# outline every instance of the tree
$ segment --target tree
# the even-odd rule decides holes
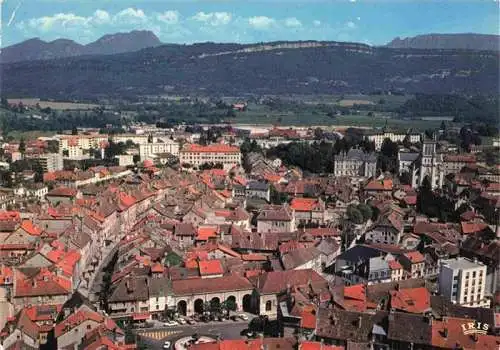
[[[19,147],[19,151],[24,157],[24,154],[26,150],[26,146],[24,138],[21,138],[20,140]]]
[[[287,193],[283,192],[279,192],[275,187],[276,186],[272,185],[270,187],[270,203],[280,205],[289,201],[287,200],[289,199]]]
[[[349,220],[353,222],[355,224],[362,224],[363,222],[363,215],[355,206],[351,205],[349,206],[348,207],[346,213]]]
[[[368,220],[372,218],[373,214],[373,210],[372,209],[369,205],[362,203],[360,203],[357,207],[357,208],[360,212],[361,213],[363,218],[363,222],[367,222]]]

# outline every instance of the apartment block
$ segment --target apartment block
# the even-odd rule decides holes
[[[440,294],[448,298],[454,303],[467,307],[489,307],[490,302],[485,297],[486,275],[486,266],[479,262],[470,260],[466,258],[460,257],[459,258],[444,260],[441,263],[439,275],[439,290]]]

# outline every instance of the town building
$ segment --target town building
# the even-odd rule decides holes
[[[44,172],[51,172],[61,170],[63,169],[63,157],[61,153],[45,153],[33,158],[29,158],[36,163],[42,168]]]
[[[486,266],[479,262],[473,261],[463,257],[459,257],[455,259],[442,260],[439,275],[439,292],[454,303],[468,307],[489,307],[490,303],[485,297],[486,275]]]
[[[335,176],[372,177],[376,175],[376,171],[377,157],[375,153],[366,153],[362,150],[353,148],[346,153],[342,153],[342,152],[334,157],[334,172]]]
[[[365,136],[365,139],[371,142],[375,142],[375,150],[380,151],[382,146],[385,139],[389,139],[393,142],[397,143],[402,142],[406,139],[411,143],[417,143],[421,142],[421,135],[417,133],[400,133],[388,131],[384,129],[383,131],[374,133],[369,135]]]
[[[196,168],[204,164],[222,164],[225,171],[241,165],[241,153],[238,147],[222,144],[214,144],[206,146],[195,144],[189,144],[179,151],[179,158],[181,165],[188,164]]]
[[[167,138],[163,139],[158,139],[154,142],[150,143],[143,143],[139,144],[139,153],[141,161],[147,160],[149,159],[153,160],[157,158],[157,155],[162,154],[169,153],[175,156],[179,156],[179,142]]]

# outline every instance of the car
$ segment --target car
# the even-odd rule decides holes
[[[238,316],[234,315],[230,317],[231,320],[236,322],[237,320],[238,322]]]
[[[193,319],[188,318],[187,320],[186,318],[186,322],[190,325],[196,324],[196,321]]]
[[[216,320],[220,322],[223,322],[224,321],[224,317],[220,315],[216,317]]]
[[[171,321],[164,322],[163,325],[168,327],[173,326],[179,325],[179,323],[175,321],[169,320]]]
[[[185,325],[187,322],[186,320],[182,318],[178,318],[176,321],[181,325]]]
[[[247,321],[249,319],[247,315],[243,314],[239,314],[238,317],[242,320]]]
[[[163,349],[170,349],[171,345],[170,341],[165,341],[163,345]]]

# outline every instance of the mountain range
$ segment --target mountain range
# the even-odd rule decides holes
[[[145,48],[158,46],[162,44],[153,32],[149,31],[132,31],[127,33],[119,33],[106,35],[91,43],[84,45],[78,43],[72,40],[64,39],[59,39],[49,42],[44,41],[38,38],[33,38],[11,46],[2,49],[0,56],[0,61],[4,63],[37,60],[43,60],[68,57],[88,55],[106,55],[137,51]]]
[[[465,33],[463,34],[430,34],[420,35],[413,37],[409,37],[402,39],[398,37],[394,39],[389,43],[386,46],[390,48],[404,48],[427,49],[453,49],[476,50],[500,51],[500,36],[496,35],[490,35],[470,33]]]
[[[68,39],[59,39],[49,42],[36,38],[30,39],[2,49],[0,53],[0,62],[4,63],[61,58],[88,55],[107,55],[138,51],[142,49],[164,45],[153,32],[145,30],[136,30],[126,33],[118,33],[105,35],[94,42],[84,45]],[[459,49],[476,50],[499,51],[500,35],[491,35],[466,33],[464,34],[427,34],[402,39],[398,37],[394,39],[385,46],[389,48],[440,49]]]
[[[66,99],[80,99],[104,97],[136,97],[140,95],[156,95],[168,93],[239,96],[243,94],[306,94],[369,93],[375,91],[396,91],[410,93],[430,93],[497,94],[499,90],[498,70],[499,64],[499,52],[489,51],[425,49],[374,47],[365,44],[325,41],[296,41],[253,44],[221,44],[207,43],[188,45],[168,44],[125,53],[96,56],[83,56],[54,59],[6,63],[2,64],[2,95],[6,97],[32,97]]]

